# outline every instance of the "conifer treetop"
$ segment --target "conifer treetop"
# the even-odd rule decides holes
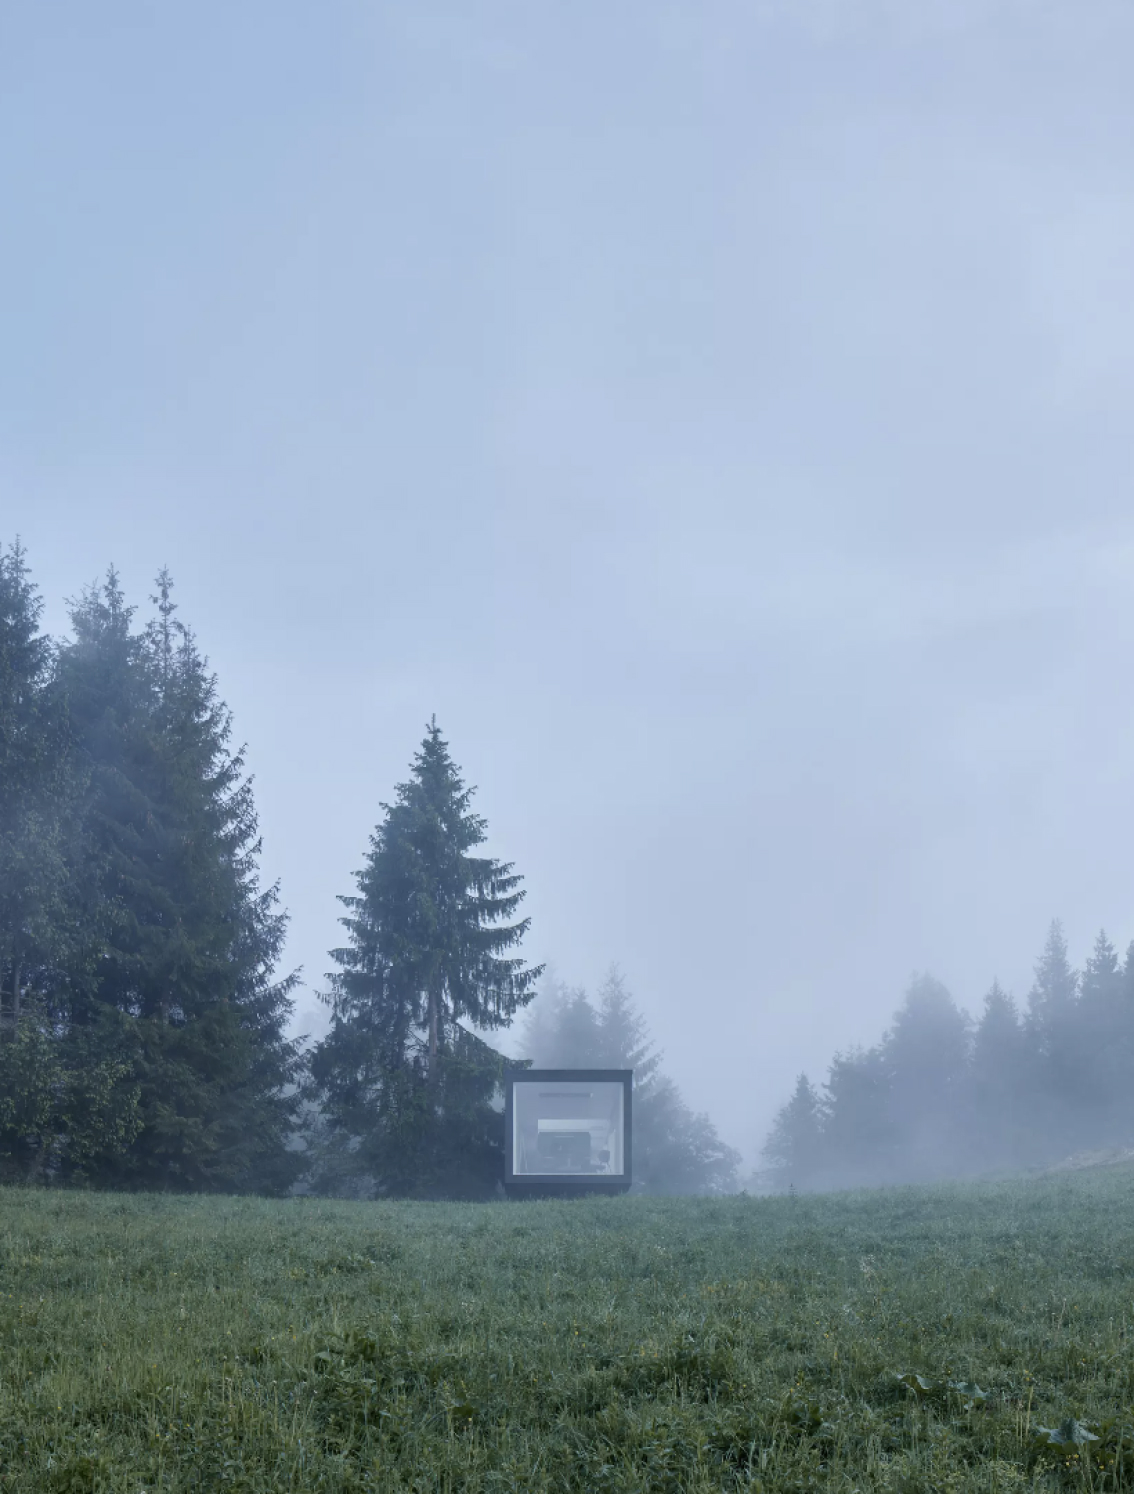
[[[517,1009],[532,999],[543,966],[527,967],[521,957],[508,953],[522,942],[531,920],[516,916],[525,893],[513,863],[473,853],[487,838],[486,820],[470,808],[475,789],[465,784],[434,717],[413,759],[409,779],[396,786],[394,803],[381,805],[384,817],[372,835],[366,864],[358,876],[358,895],[340,899],[350,912],[343,922],[351,936],[352,950],[333,951],[333,957],[348,973],[362,958],[370,970],[383,970],[390,986],[399,988],[413,1007],[415,1024],[424,1025],[430,1002],[444,1024],[466,1020],[485,1030],[509,1025]]]

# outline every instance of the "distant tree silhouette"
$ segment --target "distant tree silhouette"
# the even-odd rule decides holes
[[[634,1069],[636,1086],[642,1091],[656,1079],[663,1058],[650,1035],[647,1021],[638,1009],[617,966],[612,965],[598,993],[596,1057],[602,1067]]]
[[[690,1110],[674,1081],[660,1072],[662,1056],[656,1049],[644,1017],[639,1011],[617,967],[611,967],[600,990],[597,1009],[583,989],[570,989],[557,980],[548,980],[528,1014],[520,1039],[524,1056],[543,1068],[632,1068],[635,1074],[633,1108],[633,1166],[635,1185],[653,1193],[674,1194],[723,1193],[735,1188],[740,1155],[722,1141],[708,1117]]]
[[[895,1175],[900,1139],[890,1108],[889,1072],[881,1046],[837,1054],[831,1063],[823,1090],[824,1172],[851,1185],[871,1185]]]
[[[1078,1118],[1078,1128],[1084,1143],[1097,1136],[1118,1141],[1123,1133],[1124,1092],[1130,1089],[1134,1073],[1128,1065],[1131,1056],[1123,975],[1117,952],[1101,929],[1080,976],[1076,1016],[1068,1054],[1073,1065],[1068,1100]]]
[[[1109,1041],[1100,1061],[1101,1076],[1109,1098],[1111,1121],[1108,1128],[1110,1140],[1126,1145],[1134,1145],[1134,1084],[1130,1081],[1134,1072],[1134,940],[1127,949],[1115,992]]]
[[[1080,1081],[1082,1045],[1078,1022],[1078,974],[1070,964],[1066,940],[1059,920],[1052,921],[1042,954],[1036,964],[1034,982],[1028,996],[1026,1026],[1031,1043],[1034,1072],[1030,1082],[1032,1131],[1044,1153],[1060,1138],[1072,1149],[1085,1140],[1080,1111]]]
[[[927,975],[915,977],[880,1044],[834,1056],[819,1103],[802,1075],[791,1099],[777,1113],[763,1152],[778,1183],[801,1171],[798,1159],[804,1148],[818,1157],[810,1173],[825,1186],[852,1186],[1044,1164],[1079,1149],[1134,1145],[1134,942],[1122,964],[1104,931],[1099,934],[1081,975],[1073,969],[1061,924],[1051,922],[1022,1018],[1012,997],[994,980],[974,1029],[942,984]]]
[[[821,1182],[824,1158],[823,1151],[823,1115],[820,1097],[806,1074],[800,1073],[792,1096],[778,1112],[761,1152],[779,1188],[806,1191]]]
[[[881,1062],[886,1074],[889,1116],[894,1133],[895,1164],[909,1176],[927,1177],[956,1170],[963,1156],[965,1122],[964,1109],[969,1050],[969,1019],[958,1009],[946,987],[928,975],[915,976],[881,1046]]]
[[[980,1159],[992,1167],[1023,1164],[1031,1161],[1035,1150],[1029,1134],[1029,1046],[1014,999],[995,980],[984,998],[982,1013],[973,1038],[970,1066],[968,1109],[968,1151],[971,1158]]]

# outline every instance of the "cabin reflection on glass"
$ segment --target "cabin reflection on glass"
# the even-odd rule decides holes
[[[631,1186],[631,1122],[632,1070],[512,1070],[505,1078],[506,1188],[514,1196],[559,1195],[624,1192]]]

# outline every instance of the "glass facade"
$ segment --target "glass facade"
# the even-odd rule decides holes
[[[620,1082],[577,1080],[550,1081],[536,1077],[529,1081],[516,1079],[512,1089],[512,1169],[515,1177],[622,1177],[626,1170],[626,1087]]]

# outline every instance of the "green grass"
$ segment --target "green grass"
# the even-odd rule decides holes
[[[1133,1489],[1134,1171],[1122,1168],[1028,1182],[794,1199],[654,1200],[641,1198],[478,1206],[239,1200],[0,1191],[0,1490],[52,1494],[200,1490],[881,1490]],[[1055,1445],[1036,1431],[1073,1420],[1099,1439]]]

